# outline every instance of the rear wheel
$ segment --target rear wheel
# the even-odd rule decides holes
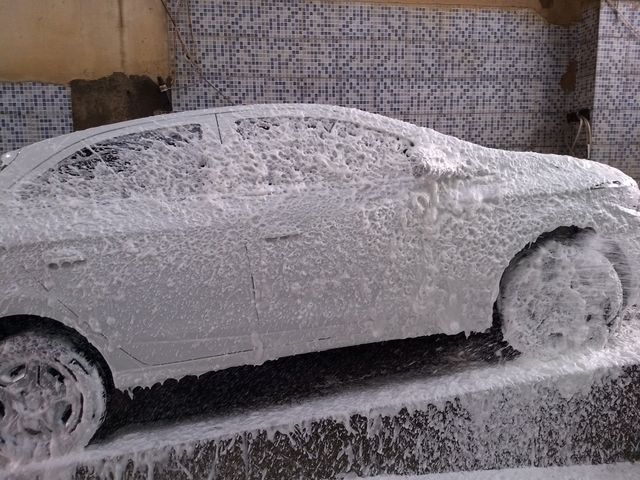
[[[604,345],[612,331],[616,330],[623,305],[623,288],[619,277],[613,265],[588,236],[584,234],[581,238],[565,239],[549,239],[524,254],[508,268],[503,277],[498,304],[504,340],[521,353],[555,354],[568,350],[585,346],[600,347]]]
[[[23,331],[0,340],[0,464],[27,462],[65,453],[76,448],[86,446],[101,424],[106,408],[106,389],[97,367],[91,362],[65,337],[38,331]]]

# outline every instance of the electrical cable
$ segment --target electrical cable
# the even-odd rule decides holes
[[[613,0],[604,0],[614,12],[619,20],[628,28],[637,39],[640,39],[640,30],[629,21],[625,15],[621,14],[617,6],[613,4]]]
[[[592,137],[592,130],[590,122],[587,118],[581,115],[580,114],[580,118],[584,120],[584,123],[586,127],[587,145],[586,144],[587,150],[587,155],[586,159],[590,160],[591,153]]]
[[[186,44],[177,23],[166,2],[166,0],[160,0],[169,19],[174,27],[174,31],[182,49],[185,58],[196,70],[200,75],[203,81],[217,93],[221,97],[231,105],[236,104],[225,93],[208,79],[201,65],[200,65],[194,60],[190,50]]]
[[[579,125],[575,136],[571,145],[569,146],[566,142],[566,135],[565,138],[565,144],[569,151],[572,156],[576,156],[575,149],[577,145],[579,139],[582,132],[583,127],[585,128],[586,140],[586,151],[587,149],[586,159],[590,159],[591,155],[592,139],[592,129],[591,124],[589,120],[585,115],[577,114]]]
[[[584,117],[580,115],[578,116],[579,122],[579,126],[575,137],[570,147],[569,146],[569,150],[572,156],[576,156],[575,153],[575,148],[582,130],[584,123]]]

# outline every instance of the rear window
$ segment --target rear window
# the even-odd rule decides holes
[[[241,119],[236,122],[236,130],[242,140],[238,146],[238,153],[248,151],[259,165],[259,170],[267,173],[256,182],[273,186],[293,184],[341,183],[406,177],[412,174],[411,150],[414,145],[412,141],[389,133],[349,122],[328,119],[289,117]]]

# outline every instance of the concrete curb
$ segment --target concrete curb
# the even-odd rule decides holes
[[[14,478],[121,479],[185,480],[190,479],[323,479],[392,474],[400,475],[522,467],[614,462],[634,458],[640,451],[640,367],[633,365],[611,371],[601,369],[565,374],[559,377],[466,393],[396,410],[359,412],[344,417],[316,418],[278,427],[258,428],[234,434],[161,446],[150,433],[147,448],[129,453],[102,451],[77,459],[57,459],[38,473],[33,467]],[[576,390],[576,385],[591,385]]]

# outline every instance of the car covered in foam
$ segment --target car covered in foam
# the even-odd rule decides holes
[[[40,142],[3,156],[0,188],[0,463],[65,451],[89,441],[105,414],[105,399],[112,390],[146,386],[169,379],[302,353],[372,342],[435,334],[482,332],[496,325],[512,348],[527,353],[545,353],[604,343],[637,296],[640,219],[638,186],[634,180],[612,167],[571,157],[489,149],[407,123],[353,109],[314,105],[256,105],[170,114],[100,127]]]

